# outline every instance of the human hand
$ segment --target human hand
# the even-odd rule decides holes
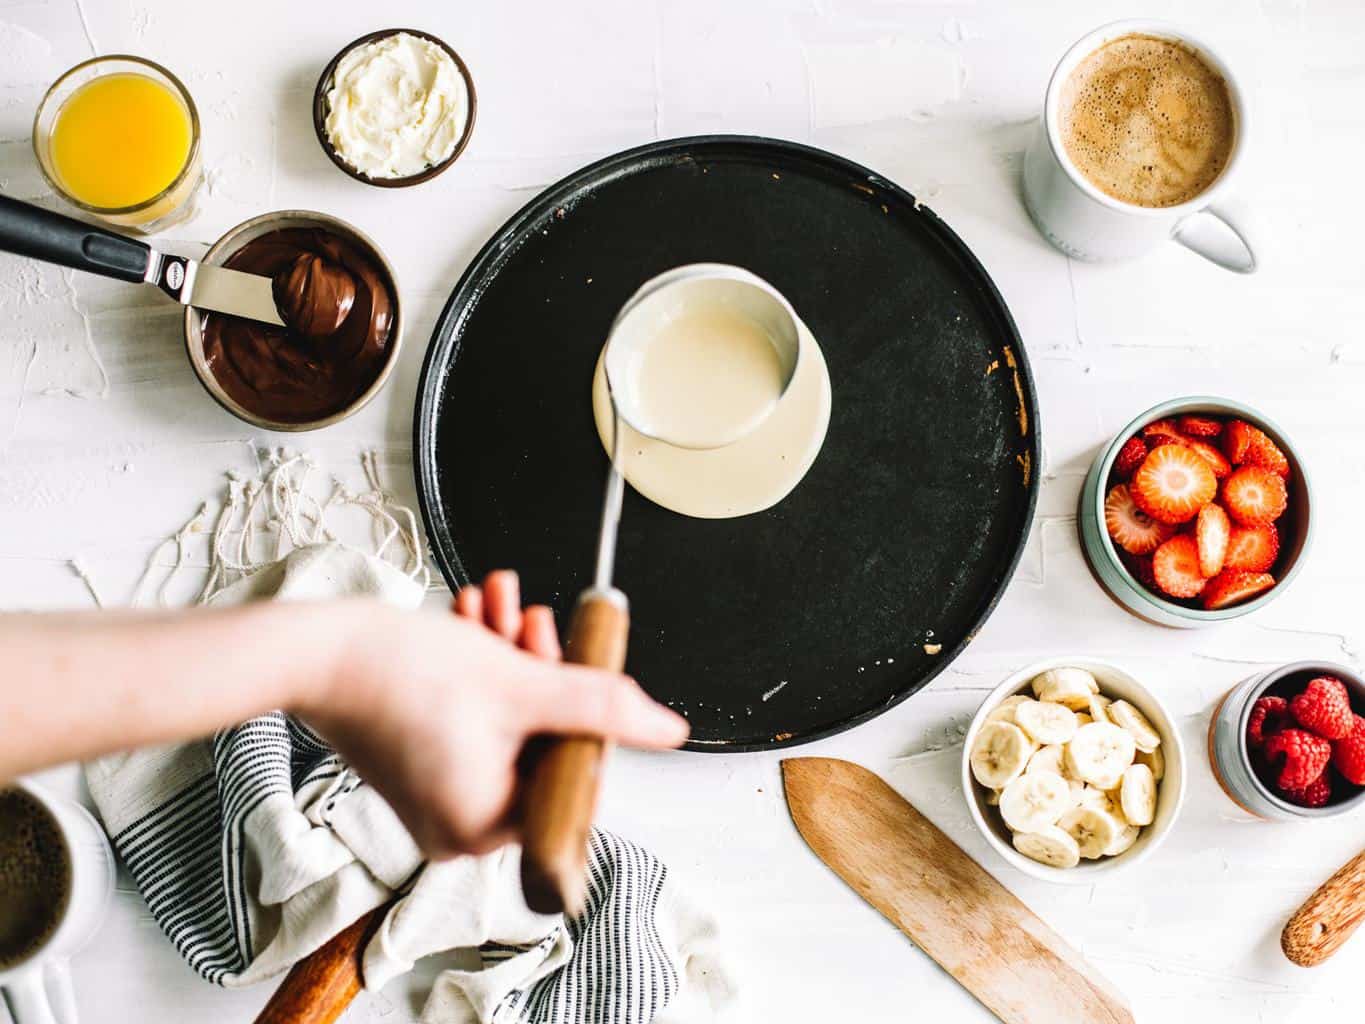
[[[456,616],[404,611],[366,603],[350,624],[333,683],[298,712],[328,738],[353,768],[385,797],[427,855],[435,858],[488,851],[517,838],[517,762],[528,739],[538,734],[587,734],[642,748],[668,749],[683,743],[689,730],[685,719],[652,701],[634,682],[618,674],[562,663],[553,616],[543,605],[522,609],[516,573],[491,573],[482,587],[465,587],[456,598]]]

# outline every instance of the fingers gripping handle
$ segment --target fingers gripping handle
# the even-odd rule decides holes
[[[1365,851],[1348,862],[1311,895],[1285,926],[1281,938],[1282,949],[1288,959],[1301,967],[1316,966],[1331,957],[1351,936],[1365,919]]]
[[[572,737],[551,741],[534,767],[523,794],[523,822],[524,842],[521,865],[522,885],[528,907],[537,913],[578,913],[582,908],[586,885],[586,852],[588,835],[598,795],[604,750],[603,740],[595,737]],[[624,668],[629,624],[628,604],[623,593],[613,588],[588,590],[581,596],[574,614],[566,647],[566,660],[618,672]]]

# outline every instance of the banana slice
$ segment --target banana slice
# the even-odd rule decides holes
[[[1147,765],[1134,763],[1125,770],[1120,792],[1120,805],[1125,819],[1132,825],[1143,826],[1151,824],[1154,819],[1157,799],[1156,783],[1153,773]]]
[[[1072,797],[1069,785],[1061,775],[1049,771],[1027,772],[1010,783],[1001,793],[999,808],[1006,825],[1014,832],[1036,832],[1056,823],[1059,818],[1071,808]]]
[[[1116,788],[1120,784],[1124,770],[1131,764],[1136,751],[1134,737],[1127,731],[1109,723],[1095,722],[1078,729],[1068,745],[1066,763],[1074,776],[1100,789],[1107,790]]]
[[[1073,807],[1081,806],[1084,799],[1086,791],[1090,788],[1083,782],[1077,779],[1067,776],[1064,770],[1063,775],[1068,778],[1068,783],[1071,790]]]
[[[1118,804],[1114,800],[1110,793],[1087,784],[1081,783],[1081,789],[1076,798],[1076,807],[1093,809],[1116,815],[1120,813]]]
[[[1077,730],[1075,714],[1065,706],[1057,703],[1025,700],[1014,708],[1016,724],[1036,742],[1043,744],[1063,744],[1069,741]]]
[[[1164,778],[1165,770],[1165,758],[1159,747],[1151,751],[1138,751],[1135,756],[1135,763],[1147,765],[1151,769],[1155,781],[1160,782]]]
[[[1060,744],[1050,744],[1040,748],[1031,757],[1026,768],[1026,773],[1041,771],[1048,771],[1065,776],[1064,763],[1065,747]]]
[[[1111,720],[1107,712],[1108,707],[1112,703],[1111,699],[1097,693],[1090,696],[1089,701],[1088,712],[1093,720],[1097,722],[1110,722]]]
[[[1113,857],[1125,852],[1136,842],[1141,830],[1137,825],[1128,824],[1120,832],[1114,841],[1104,851],[1105,856]]]
[[[1026,695],[1016,694],[1005,698],[987,715],[985,722],[1002,721],[1015,725],[1014,709],[1017,705],[1029,699]]]
[[[1039,700],[1063,704],[1075,711],[1087,709],[1090,696],[1100,690],[1092,674],[1082,669],[1072,668],[1057,668],[1045,671],[1033,679],[1031,684],[1035,695]]]
[[[1002,789],[1022,773],[1034,751],[1034,746],[1023,731],[1013,724],[997,721],[985,725],[977,735],[970,757],[970,763],[973,775],[978,782],[990,789]]]
[[[1159,734],[1144,715],[1134,706],[1123,700],[1116,700],[1110,704],[1106,710],[1110,720],[1133,736],[1137,749],[1146,752],[1154,750],[1160,745],[1161,739]]]
[[[1056,825],[1075,839],[1081,857],[1095,859],[1104,855],[1107,849],[1119,836],[1125,826],[1113,814],[1087,807],[1079,807],[1063,815]]]
[[[1052,825],[1038,832],[1030,833],[1014,833],[1013,838],[1013,845],[1018,852],[1029,858],[1046,865],[1059,868],[1068,868],[1076,866],[1080,856],[1078,844],[1071,835],[1057,826]]]

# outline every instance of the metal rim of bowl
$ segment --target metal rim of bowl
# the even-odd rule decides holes
[[[305,226],[286,223],[292,220],[326,228],[345,235],[362,244],[381,266],[393,290],[393,324],[387,348],[388,354],[375,379],[360,396],[339,410],[319,419],[299,422],[276,421],[259,415],[239,404],[224,391],[203,358],[201,312],[187,305],[184,313],[183,330],[187,356],[201,385],[220,406],[241,420],[263,429],[284,432],[304,432],[324,428],[346,419],[364,407],[381,391],[395,367],[402,344],[403,312],[397,276],[392,265],[374,240],[358,228],[334,216],[310,210],[288,209],[258,215],[236,225],[216,240],[201,260],[206,263],[219,264],[245,244],[242,237],[254,231],[253,239],[276,227]]]
[[[407,28],[389,28],[369,33],[354,40],[337,52],[324,68],[316,85],[313,100],[313,122],[317,138],[324,152],[334,164],[348,176],[365,184],[383,188],[402,188],[424,183],[448,169],[463,153],[472,136],[477,112],[477,96],[472,76],[466,63],[450,45],[435,35],[419,30]],[[434,43],[451,57],[465,84],[468,100],[468,113],[463,133],[450,154],[442,160],[413,175],[393,178],[376,178],[365,175],[342,158],[327,136],[326,121],[328,106],[327,97],[337,66],[346,55],[358,47],[398,34],[408,34]]]
[[[1188,762],[1176,719],[1151,687],[1123,667],[1104,658],[1078,655],[1053,657],[1030,663],[1009,674],[984,699],[974,714],[965,736],[960,767],[964,797],[968,804],[969,815],[990,846],[1010,865],[1034,878],[1063,885],[1095,884],[1099,875],[1111,876],[1119,871],[1135,867],[1154,854],[1175,826],[1182,809],[1188,785]],[[1173,811],[1165,826],[1151,835],[1140,848],[1131,848],[1118,855],[1077,865],[1089,869],[1057,868],[1032,861],[1016,851],[991,828],[970,767],[971,743],[984,725],[985,717],[1008,696],[1024,692],[1033,676],[1053,668],[1095,666],[1122,677],[1142,694],[1144,706],[1137,709],[1150,719],[1161,717],[1165,727],[1159,727],[1163,747],[1168,747],[1167,768],[1160,786],[1164,787],[1171,776],[1172,762],[1178,767],[1178,786],[1173,798]],[[1151,707],[1160,712],[1159,717],[1150,714]]]
[[[35,111],[32,132],[32,144],[41,175],[57,195],[78,208],[103,217],[132,215],[150,208],[175,192],[192,173],[197,164],[201,146],[201,123],[192,95],[180,79],[166,67],[154,61],[133,54],[115,53],[91,57],[71,67],[61,74],[45,92]],[[78,73],[97,65],[114,63],[119,61],[141,65],[152,70],[169,81],[184,104],[191,123],[191,144],[183,165],[172,181],[155,195],[137,203],[120,207],[100,207],[83,202],[70,194],[66,187],[55,179],[55,172],[50,173],[40,148],[44,143],[39,123],[47,104],[60,87]]]
[[[1097,524],[1098,546],[1107,559],[1106,565],[1139,597],[1167,616],[1203,624],[1227,621],[1256,611],[1277,598],[1294,580],[1311,550],[1313,535],[1313,499],[1309,474],[1303,459],[1284,431],[1257,410],[1231,399],[1215,396],[1188,396],[1165,401],[1133,418],[1115,435],[1098,460],[1094,506],[1087,511],[1094,515]],[[1124,442],[1142,428],[1157,420],[1171,416],[1207,412],[1227,417],[1228,409],[1266,433],[1284,450],[1290,461],[1292,477],[1302,489],[1306,514],[1296,528],[1302,535],[1302,543],[1287,570],[1271,589],[1250,601],[1227,608],[1212,611],[1179,605],[1149,590],[1135,579],[1119,557],[1107,530],[1102,528],[1104,517],[1103,508],[1109,474]],[[1114,594],[1127,608],[1129,602]]]
[[[1295,675],[1331,676],[1340,678],[1357,700],[1365,700],[1365,678],[1347,666],[1329,662],[1315,661],[1299,661],[1286,664],[1264,673],[1250,689],[1237,716],[1237,748],[1239,756],[1258,794],[1263,797],[1273,806],[1298,820],[1311,820],[1334,817],[1357,809],[1365,800],[1365,786],[1345,799],[1316,808],[1304,807],[1287,801],[1268,787],[1252,767],[1246,743],[1246,730],[1252,708],[1256,700],[1275,684]]]

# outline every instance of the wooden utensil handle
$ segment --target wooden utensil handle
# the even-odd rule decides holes
[[[1281,937],[1282,950],[1289,960],[1303,967],[1316,966],[1329,958],[1355,931],[1365,918],[1365,851],[1349,861],[1315,891],[1286,924]]]
[[[366,942],[390,909],[389,903],[366,914],[307,957],[295,964],[255,1020],[255,1024],[332,1024],[348,1007],[362,987],[361,958]]]
[[[523,848],[521,866],[523,892],[529,909],[541,913],[578,913],[582,908],[586,885],[586,845],[598,794],[604,749],[602,741],[594,737],[571,737],[550,741],[534,765],[523,792]],[[624,667],[629,623],[628,605],[624,594],[613,588],[587,590],[580,598],[572,620],[565,655],[570,662],[618,671]]]

